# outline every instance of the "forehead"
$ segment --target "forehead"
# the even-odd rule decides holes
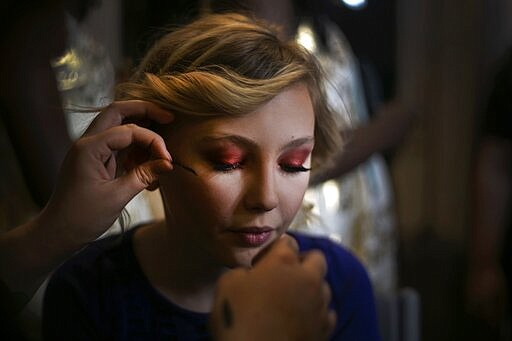
[[[315,115],[307,87],[302,84],[297,84],[284,90],[271,100],[250,114],[237,117],[218,117],[186,124],[176,129],[169,137],[174,140],[197,142],[207,137],[220,137],[233,135],[242,136],[262,145],[280,145],[288,143],[292,140],[301,138],[314,136]]]

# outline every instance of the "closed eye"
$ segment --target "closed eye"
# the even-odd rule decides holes
[[[311,170],[311,168],[307,168],[302,165],[298,166],[290,165],[282,165],[281,163],[280,167],[284,172],[291,173],[307,172]]]
[[[215,163],[213,164],[213,168],[215,171],[224,172],[229,172],[237,169],[242,168],[242,166],[241,162],[237,162],[235,163]]]

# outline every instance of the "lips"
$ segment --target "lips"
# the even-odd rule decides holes
[[[248,228],[233,229],[227,230],[235,239],[240,246],[247,247],[257,247],[262,245],[266,243],[271,237],[273,233],[274,229],[270,227],[246,227]]]

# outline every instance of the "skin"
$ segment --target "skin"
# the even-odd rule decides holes
[[[466,286],[466,302],[468,312],[484,320],[493,328],[498,328],[500,322],[506,312],[507,296],[511,294],[507,292],[505,275],[500,260],[500,252],[503,248],[502,242],[505,238],[506,230],[510,222],[510,213],[509,209],[512,198],[511,188],[512,184],[512,141],[494,136],[485,136],[478,147],[473,177],[473,222],[469,242],[468,276]]]
[[[0,236],[0,277],[11,292],[25,295],[27,300],[52,269],[107,229],[118,216],[128,201],[143,189],[154,185],[161,174],[172,170],[171,160],[161,137],[151,131],[132,124],[122,124],[127,120],[145,125],[150,121],[165,124],[172,121],[173,116],[150,103],[141,101],[114,102],[98,115],[84,134],[68,153],[60,174],[58,185],[46,208],[33,220]],[[220,277],[216,289],[211,321],[211,327],[215,340],[249,340],[247,334],[255,340],[267,340],[300,339],[319,340],[327,338],[335,326],[336,314],[326,308],[330,298],[330,289],[323,279],[326,269],[325,259],[321,253],[315,252],[299,255],[296,243],[290,237],[282,238],[258,255],[253,271],[234,270]],[[118,177],[115,172],[118,155],[131,150],[135,145],[139,153],[145,151],[146,157],[144,162],[132,164],[129,171]],[[22,306],[15,305],[7,307],[11,320]],[[231,311],[231,321],[227,323],[223,310],[227,305]],[[269,290],[255,290],[262,284]],[[294,299],[300,294],[301,300]]]
[[[106,231],[119,216],[123,208],[134,196],[157,180],[159,174],[171,170],[170,156],[161,137],[152,131],[133,124],[121,124],[125,120],[142,123],[152,121],[162,124],[170,123],[173,118],[171,114],[150,103],[141,101],[114,102],[97,116],[82,138],[75,142],[65,158],[56,188],[47,205],[33,220],[0,235],[0,277],[11,291],[26,296],[26,302],[46,277],[62,262]],[[134,145],[152,157],[134,166],[131,170],[120,177],[116,176],[116,155],[118,151],[131,149]],[[111,200],[105,201],[108,196]]]
[[[335,325],[336,313],[325,309],[331,296],[327,283],[322,281],[327,270],[325,259],[319,250],[298,256],[298,247],[293,238],[284,235],[270,247],[259,254],[256,260],[257,264],[250,270],[239,268],[228,272],[219,279],[215,298],[215,302],[210,319],[210,323],[214,340],[322,340],[327,339]]]
[[[8,31],[3,34],[0,40],[1,50],[5,51],[0,58],[0,101],[2,105],[1,117],[5,124],[11,142],[22,169],[24,180],[34,202],[39,208],[43,208],[47,202],[58,179],[59,170],[66,154],[72,143],[67,131],[66,122],[55,75],[50,63],[55,58],[63,53],[66,47],[67,37],[64,11],[61,7],[59,1],[42,1],[40,6],[33,6],[27,11],[19,14]]]
[[[374,154],[392,150],[402,142],[414,121],[415,117],[415,112],[406,106],[401,98],[397,97],[377,107],[374,117],[366,123],[351,129],[342,129],[340,134],[345,142],[342,150],[334,156],[333,161],[329,167],[324,167],[320,172],[316,172],[314,177],[310,178],[310,185],[315,186],[331,179],[336,179],[350,172]],[[292,0],[248,0],[243,3],[258,17],[281,27],[284,39],[293,39],[297,29],[296,8]]]
[[[172,172],[161,176],[159,180],[166,211],[166,222],[139,229],[135,234],[134,243],[135,252],[142,268],[152,285],[173,302],[187,309],[202,312],[209,312],[212,308],[215,284],[220,275],[235,267],[250,267],[253,259],[261,250],[283,235],[300,207],[309,179],[309,172],[303,169],[310,167],[310,154],[314,144],[314,113],[307,89],[304,85],[298,84],[285,90],[269,102],[254,112],[242,117],[232,118],[222,117],[183,125],[171,130],[165,140],[172,157],[193,169],[197,175],[178,167]],[[246,227],[265,227],[270,229],[270,236],[257,246],[244,244],[238,232]],[[224,169],[220,170],[219,162]]]

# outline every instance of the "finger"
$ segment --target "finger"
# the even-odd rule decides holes
[[[298,254],[298,244],[292,237],[286,238],[281,237],[268,246],[262,250],[253,258],[252,265],[254,265],[265,260],[279,259],[280,260],[290,264],[297,263],[299,259]]]
[[[329,304],[331,300],[332,294],[331,289],[328,283],[326,282],[324,282],[322,286],[322,297],[324,301],[324,305],[326,308]]]
[[[335,311],[333,310],[329,310],[327,315],[325,327],[325,335],[326,339],[329,339],[330,335],[331,336],[335,329],[337,320],[337,315]]]
[[[167,160],[158,160],[148,161],[132,169],[122,176],[115,180],[114,185],[115,189],[117,189],[116,194],[119,197],[124,201],[128,202],[140,192],[152,185],[157,181],[159,176],[164,173],[172,170],[172,164]]]
[[[280,238],[280,240],[285,241],[291,249],[293,249],[298,255],[299,250],[299,246],[295,238],[294,239],[291,235],[284,233]]]
[[[114,102],[99,113],[89,126],[83,135],[84,136],[88,136],[122,124],[128,117],[131,121],[138,120],[149,119],[161,124],[169,124],[175,117],[169,112],[150,102],[138,100],[130,100],[126,101]]]
[[[112,151],[117,151],[125,149],[131,145],[135,144],[143,149],[146,149],[151,159],[162,159],[172,161],[172,159],[161,136],[148,129],[140,127],[134,124],[128,124],[111,128],[101,133],[95,135],[92,139],[104,144]]]
[[[104,162],[105,169],[106,169],[110,177],[113,178],[115,177],[117,166],[116,157],[115,153],[109,158],[108,158],[107,162]]]
[[[302,264],[305,269],[313,273],[318,275],[323,278],[327,272],[327,264],[324,256],[319,250],[313,250],[303,254]]]

